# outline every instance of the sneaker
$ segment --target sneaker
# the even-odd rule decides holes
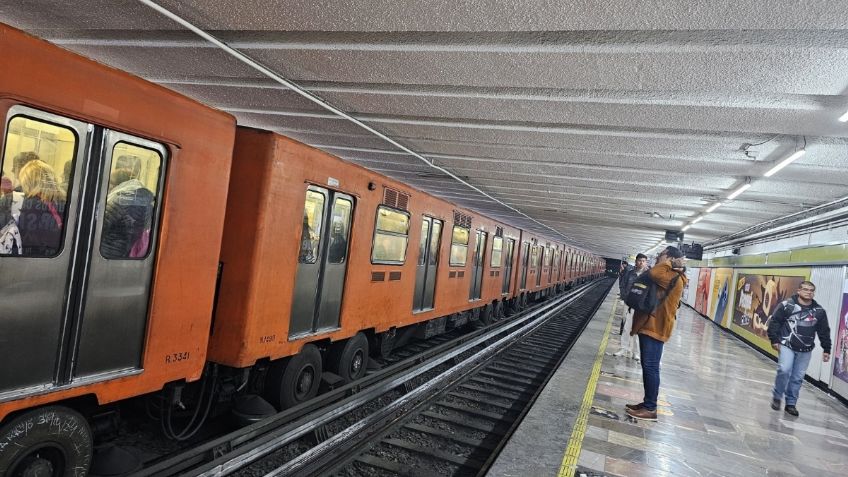
[[[657,421],[657,415],[656,411],[651,411],[647,409],[643,408],[638,410],[627,409],[626,414],[636,419],[642,420],[653,421]]]
[[[644,408],[644,404],[643,403],[640,403],[636,404],[625,404],[625,408],[629,410],[639,410]]]
[[[772,400],[771,407],[774,410],[780,410],[781,405],[781,401],[782,400],[773,398]]]
[[[794,405],[786,405],[784,409],[786,413],[792,415],[790,416],[798,417],[799,413],[797,409]]]

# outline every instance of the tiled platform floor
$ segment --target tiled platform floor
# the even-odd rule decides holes
[[[577,475],[642,476],[848,476],[848,408],[808,383],[804,383],[798,404],[800,416],[796,418],[770,408],[771,390],[776,364],[684,306],[681,310],[673,337],[666,345],[661,365],[660,414],[658,422],[634,421],[624,414],[624,404],[640,402],[643,394],[640,368],[634,360],[611,356],[618,348],[618,321],[616,317],[604,360],[579,458]],[[624,307],[618,306],[616,315],[620,315]]]

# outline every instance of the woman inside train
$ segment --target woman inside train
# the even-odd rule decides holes
[[[56,255],[60,250],[62,236],[63,218],[66,202],[65,192],[60,189],[58,181],[54,171],[48,164],[40,160],[33,160],[26,163],[18,173],[18,177],[24,197],[21,207],[18,225],[21,237],[24,256],[42,256],[47,257]]]

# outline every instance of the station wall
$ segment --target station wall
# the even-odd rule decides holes
[[[816,345],[807,374],[842,397],[848,399],[848,225],[826,230],[778,239],[741,248],[737,255],[728,250],[705,254],[704,260],[692,263],[686,273],[691,282],[682,300],[700,314],[747,341],[751,345],[775,357],[766,335],[768,319],[777,304],[795,293],[801,281],[810,279],[816,286],[815,299],[827,312],[832,344],[831,361],[822,363],[822,348]]]

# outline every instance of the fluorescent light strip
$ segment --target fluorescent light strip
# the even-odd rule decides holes
[[[690,225],[693,224],[697,223],[704,219],[704,217],[705,216],[701,215],[692,221]]]
[[[685,226],[680,230],[683,231],[684,231],[684,232],[688,230],[692,225],[693,224],[689,224]]]
[[[843,122],[848,122],[848,112],[842,115],[842,116],[838,118],[838,121]]]
[[[770,177],[774,174],[779,171],[786,166],[804,155],[806,151],[804,149],[797,151],[776,165],[771,169],[764,174],[765,177]]]
[[[722,203],[720,202],[718,202],[714,204],[706,210],[706,213],[710,213],[714,211],[722,205]]]
[[[728,200],[733,200],[743,192],[752,186],[750,185],[752,184],[744,184],[741,186],[727,197]]]

